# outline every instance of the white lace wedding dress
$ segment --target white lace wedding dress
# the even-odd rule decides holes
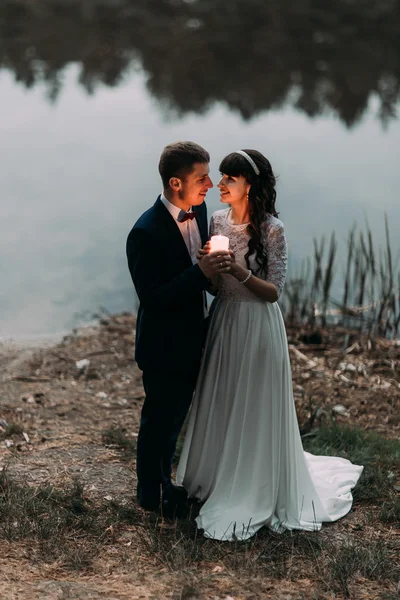
[[[352,490],[364,468],[341,458],[312,455],[303,451],[293,399],[291,373],[285,328],[279,306],[262,301],[231,275],[223,275],[212,315],[202,364],[189,418],[187,432],[177,474],[177,482],[188,490],[189,496],[204,502],[196,522],[207,537],[222,540],[247,539],[264,525],[276,531],[288,529],[319,530],[322,522],[331,522],[343,517],[352,506]],[[270,216],[264,226],[263,234],[268,253],[268,281],[275,283],[279,294],[283,287],[286,273],[287,249],[282,221]],[[230,247],[239,262],[245,266],[248,238],[245,225],[234,225],[229,222],[230,208],[215,212],[211,221],[211,234],[222,234],[230,237]],[[257,274],[256,261],[250,259],[251,269]]]

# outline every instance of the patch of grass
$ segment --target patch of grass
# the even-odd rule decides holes
[[[397,464],[400,459],[400,441],[393,439],[387,439],[375,432],[368,432],[358,428],[333,423],[317,429],[314,435],[303,439],[303,443],[306,450],[315,454],[340,455],[345,457],[355,462],[360,459],[369,462],[372,460],[386,464]]]
[[[353,491],[353,497],[356,502],[364,503],[365,504],[378,502],[390,497],[393,495],[393,489],[389,479],[387,470],[377,465],[366,464],[364,470],[360,479]]]
[[[43,486],[37,489],[36,495],[38,499],[45,501],[71,512],[76,515],[80,515],[88,512],[88,503],[84,497],[84,486],[79,480],[73,479],[69,488],[61,490],[49,485]]]
[[[391,474],[391,470],[397,468],[400,463],[400,441],[393,439],[387,439],[375,432],[366,432],[360,429],[333,423],[315,430],[311,436],[303,438],[304,449],[316,455],[322,455],[341,456],[350,460],[354,463],[364,466],[364,471],[354,491],[354,499],[359,502],[374,502],[392,497],[394,493]]]
[[[172,600],[200,600],[200,591],[197,586],[190,583],[185,583],[182,587],[180,591],[173,594]]]
[[[36,488],[16,482],[4,468],[0,473],[0,537],[10,542],[24,540],[40,560],[58,560],[68,568],[79,569],[88,567],[100,544],[108,541],[110,524],[116,519],[105,506],[98,508],[91,505],[84,496],[84,489],[81,483],[74,481],[64,489],[57,489],[49,485]]]
[[[125,458],[129,458],[133,457],[136,453],[136,441],[129,439],[126,435],[126,430],[122,428],[112,427],[102,432],[102,440],[105,445],[115,447],[122,451]]]
[[[252,538],[244,542],[219,542],[201,536],[194,520],[198,512],[198,506],[194,505],[188,517],[182,521],[166,522],[154,513],[145,513],[135,504],[122,505],[113,501],[96,506],[86,498],[82,484],[76,479],[64,488],[55,488],[49,485],[36,488],[19,484],[4,471],[0,475],[0,539],[11,541],[22,540],[33,559],[59,562],[66,569],[83,570],[89,569],[93,560],[106,545],[114,544],[125,523],[133,527],[136,551],[177,574],[185,573],[188,577],[203,564],[212,565],[242,582],[268,577],[278,580],[284,578],[296,580],[298,572],[306,569],[309,578],[323,583],[327,591],[348,595],[350,586],[358,576],[387,584],[400,578],[399,568],[394,565],[395,550],[381,540],[366,543],[357,537],[344,543],[342,539],[333,541],[321,532],[286,532],[279,534],[262,529]],[[176,598],[195,598],[198,581],[189,577],[176,592]]]
[[[23,428],[19,425],[15,423],[9,423],[5,428],[3,433],[0,433],[0,437],[1,439],[5,439],[13,436],[14,435],[21,435],[23,432]]]
[[[360,576],[373,581],[396,582],[400,575],[400,570],[399,565],[394,563],[393,557],[387,544],[380,540],[370,543],[365,548],[360,541],[344,544],[337,545],[330,550],[327,566],[328,568],[331,589],[342,592],[346,598],[350,596],[349,586],[356,577]]]
[[[322,532],[295,532],[273,533],[264,528],[248,541],[220,542],[203,537],[196,527],[195,519],[199,510],[199,504],[193,504],[187,518],[180,521],[165,521],[154,513],[145,513],[134,503],[124,504],[111,501],[96,503],[86,497],[83,485],[77,480],[62,488],[46,485],[34,487],[18,482],[4,470],[0,474],[0,538],[11,542],[22,540],[33,558],[38,560],[57,561],[66,568],[80,570],[89,568],[93,560],[106,545],[112,544],[125,527],[134,542],[135,552],[158,563],[175,574],[197,572],[202,565],[212,565],[244,582],[259,578],[296,579],[298,573],[306,569],[308,577],[325,587],[325,591],[349,595],[351,585],[360,577],[385,583],[386,588],[400,576],[399,569],[395,564],[395,551],[380,533],[377,539],[367,539],[357,534],[344,542],[342,537],[336,540],[335,531],[325,527]],[[362,500],[382,498],[380,518],[382,522],[395,523],[399,518],[400,501],[395,499],[394,475],[398,452],[398,442],[383,439],[375,434],[334,425],[314,431],[314,436],[305,438],[305,446],[314,453],[341,455],[367,466],[365,478],[359,486]],[[121,430],[111,429],[104,433],[104,439],[125,451],[132,443]],[[183,581],[177,592],[182,595],[195,594],[196,581],[191,579]]]
[[[393,499],[384,502],[381,509],[379,517],[382,523],[393,524],[400,528],[400,498],[397,494]]]
[[[335,589],[344,589],[361,564],[361,571],[365,577],[376,578],[383,577],[389,558],[381,547],[372,546],[367,553],[360,543],[351,547],[354,552],[353,561],[346,564],[346,549],[342,551],[340,542],[336,545],[317,532],[286,532],[282,534],[274,534],[262,528],[257,535],[245,542],[220,542],[202,537],[198,531],[194,520],[197,514],[195,505],[187,520],[176,522],[169,527],[164,527],[162,521],[154,515],[147,516],[143,526],[137,529],[146,552],[155,557],[173,572],[188,570],[203,562],[219,565],[226,571],[233,572],[239,577],[250,577],[265,576],[278,578],[290,576],[292,564],[308,562],[310,576],[314,575],[321,580],[325,579],[326,555],[330,558],[330,565]],[[334,424],[316,431],[305,440],[306,449],[316,454],[340,455],[365,466],[365,475],[355,490],[358,500],[369,501],[384,498],[391,501],[393,489],[390,471],[398,461],[399,445],[397,441],[387,440],[376,434]],[[129,507],[118,509],[120,518],[137,525],[138,514]]]
[[[350,460],[354,463],[364,465],[364,471],[353,493],[355,501],[375,504],[383,501],[379,519],[384,523],[393,523],[400,518],[400,502],[393,484],[396,479],[395,472],[400,462],[400,442],[396,440],[389,440],[376,433],[333,423],[316,430],[313,435],[303,438],[304,449],[314,454],[341,456]],[[383,539],[369,540],[367,545],[360,539],[354,538],[351,543],[334,543],[331,548],[328,541],[324,549],[327,555],[328,589],[341,593],[346,597],[350,596],[349,586],[358,576],[375,581],[396,582],[400,576],[400,570],[394,559],[395,553]]]
[[[160,564],[167,567],[172,572],[186,572],[200,563],[214,564],[223,571],[233,573],[238,577],[243,578],[266,576],[278,579],[288,576],[293,561],[302,561],[305,557],[313,564],[323,549],[322,539],[319,533],[301,532],[286,532],[282,534],[276,534],[263,529],[247,541],[221,542],[203,537],[197,528],[194,519],[198,511],[194,510],[187,519],[176,522],[169,527],[164,527],[162,521],[154,515],[150,515],[143,527],[138,529],[142,544],[150,555],[157,558]]]
[[[198,531],[194,519],[194,509],[192,509],[186,518],[172,523],[168,527],[164,527],[163,521],[159,516],[154,513],[150,513],[146,516],[145,520],[141,519],[142,527],[137,529],[141,544],[151,556],[156,557],[163,566],[167,566],[172,571],[178,571],[190,567],[199,562],[206,560],[204,552],[204,546],[207,545],[208,540],[198,535]]]
[[[379,600],[398,600],[399,598],[399,591],[395,590],[397,591],[389,592],[383,592],[383,593],[379,595]]]
[[[130,525],[139,526],[147,526],[147,521],[143,517],[143,512],[139,509],[137,504],[122,505],[114,501],[111,501],[108,506],[110,511],[115,515],[115,521],[125,523]],[[148,515],[148,519],[150,519],[152,515]]]
[[[90,547],[86,544],[81,547],[76,545],[73,547],[69,547],[62,553],[62,563],[64,568],[77,571],[81,571],[88,570],[91,566],[93,560],[100,550],[99,545],[97,544]]]

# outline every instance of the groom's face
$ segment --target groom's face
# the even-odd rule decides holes
[[[179,198],[188,208],[191,206],[197,206],[202,204],[209,189],[213,188],[213,184],[209,176],[209,163],[194,163],[192,172],[184,177],[181,181],[181,184],[179,192]]]

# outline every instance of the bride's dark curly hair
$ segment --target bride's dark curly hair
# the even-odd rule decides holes
[[[243,150],[251,157],[260,171],[259,175],[257,175],[248,160],[240,154],[236,152],[231,153],[224,158],[221,163],[219,169],[221,173],[234,177],[242,175],[251,186],[249,192],[249,214],[250,220],[247,230],[250,236],[248,244],[248,251],[245,256],[247,267],[249,268],[249,258],[252,254],[256,253],[256,261],[260,268],[262,274],[266,274],[268,269],[268,257],[266,249],[262,241],[261,229],[269,214],[278,217],[275,207],[276,195],[275,184],[276,186],[276,178],[273,172],[269,160],[258,151],[250,149]]]

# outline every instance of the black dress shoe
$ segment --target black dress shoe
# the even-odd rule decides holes
[[[175,498],[179,501],[186,501],[188,497],[188,493],[186,489],[185,488],[181,486],[177,486],[172,483],[165,487],[164,488],[163,493],[163,497],[171,498]]]
[[[178,501],[170,499],[164,499],[161,504],[160,509],[161,514],[164,518],[173,519],[180,519],[184,518],[188,515],[189,509],[187,502],[182,500]]]
[[[182,487],[176,486],[171,483],[164,488],[162,496],[161,510],[164,517],[171,518],[184,518],[188,514],[187,491]]]
[[[161,512],[164,517],[169,518],[182,518],[186,516],[188,512],[187,493],[185,489],[180,486],[176,486],[171,483],[164,487],[161,494],[161,489],[157,488],[148,489],[142,487],[138,482],[137,489],[137,498],[140,506],[146,510],[156,512]]]

